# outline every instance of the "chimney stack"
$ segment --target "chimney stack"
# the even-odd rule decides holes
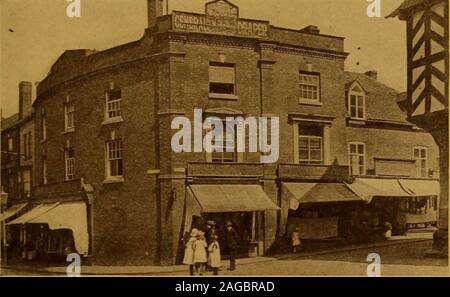
[[[299,31],[303,33],[314,34],[320,34],[320,30],[318,26],[313,25],[309,25]]]
[[[377,71],[372,70],[370,71],[365,72],[365,76],[366,75],[371,78],[375,80],[377,80],[378,73],[377,72]]]
[[[163,15],[164,13],[164,0],[147,0],[148,18],[148,26],[149,28],[155,26],[157,22],[158,17]]]
[[[21,81],[19,85],[19,115],[21,119],[22,119],[28,116],[32,113],[32,83],[27,81]]]

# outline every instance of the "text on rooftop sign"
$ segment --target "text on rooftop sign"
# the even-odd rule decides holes
[[[208,33],[249,37],[266,38],[268,37],[269,23],[262,21],[253,21],[231,18],[192,14],[177,12],[173,12],[173,29],[177,31],[186,31],[202,33]]]

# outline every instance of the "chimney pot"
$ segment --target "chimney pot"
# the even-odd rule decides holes
[[[366,75],[371,78],[375,80],[377,80],[378,72],[373,70],[365,72],[365,76]]]

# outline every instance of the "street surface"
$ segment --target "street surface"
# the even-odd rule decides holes
[[[449,276],[448,263],[446,259],[427,258],[423,256],[425,252],[431,249],[432,244],[432,240],[427,240],[418,242],[403,242],[398,244],[380,247],[366,248],[344,251],[332,252],[309,256],[293,255],[288,255],[278,259],[238,265],[236,271],[228,271],[224,266],[219,275],[260,276],[278,275],[283,276],[367,276],[367,256],[372,253],[378,253],[381,258],[381,276]],[[49,275],[60,276],[62,274],[37,272],[30,271],[3,269],[2,274],[8,276],[28,276]],[[186,271],[167,272],[160,275],[173,275],[186,276],[188,272],[186,267]]]

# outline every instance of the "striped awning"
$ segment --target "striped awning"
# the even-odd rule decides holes
[[[27,206],[27,203],[19,203],[21,204],[16,204],[5,210],[3,214],[0,214],[0,221],[7,220],[15,215],[21,210]]]
[[[55,207],[60,203],[58,201],[57,203],[47,204],[40,204],[30,210],[21,216],[12,221],[6,224],[9,225],[23,224],[27,223],[33,219],[38,217],[49,211]]]
[[[400,179],[378,178],[356,178],[353,183],[346,183],[346,186],[354,193],[368,202],[371,202],[374,197],[408,197],[431,196],[438,196],[440,192],[440,186],[438,181],[434,180],[412,179]]]

